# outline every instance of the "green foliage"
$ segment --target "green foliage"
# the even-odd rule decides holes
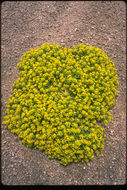
[[[111,108],[115,102],[115,95],[117,95],[117,91],[118,81],[116,71],[114,64],[102,50],[94,47],[87,46],[83,44],[74,47],[73,49],[63,48],[57,45],[53,45],[46,43],[41,46],[37,49],[32,49],[24,54],[21,58],[21,60],[18,66],[20,78],[13,85],[13,91],[7,104],[6,114],[4,124],[13,133],[17,134],[18,136],[27,147],[35,147],[46,152],[50,158],[55,158],[59,159],[61,164],[66,165],[71,162],[88,161],[92,159],[96,155],[98,156],[100,152],[104,149],[104,142],[105,138],[104,129],[98,124],[100,123],[106,126],[111,120]]]

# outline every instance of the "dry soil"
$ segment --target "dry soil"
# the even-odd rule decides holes
[[[95,157],[92,161],[87,164],[85,163],[73,163],[65,167],[60,165],[59,161],[53,159],[49,159],[45,152],[41,152],[37,150],[28,148],[23,145],[19,139],[2,125],[1,151],[2,171],[2,183],[8,185],[32,185],[36,184],[51,185],[90,185],[104,184],[108,185],[117,184],[125,184],[126,174],[126,89],[126,7],[124,1],[39,1],[6,1],[1,4],[1,69],[2,111],[2,120],[5,113],[5,105],[11,93],[13,82],[18,78],[17,63],[19,62],[21,55],[32,48],[37,48],[42,44],[48,42],[52,44],[58,44],[70,48],[81,43],[92,46],[95,46],[102,49],[115,64],[116,68],[118,69],[119,89],[119,95],[112,111],[114,119],[105,130],[105,133],[107,137],[103,153],[99,157]]]

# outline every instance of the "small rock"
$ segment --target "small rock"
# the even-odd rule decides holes
[[[83,42],[83,39],[78,40],[81,42]]]
[[[75,28],[75,31],[78,31],[78,28]]]

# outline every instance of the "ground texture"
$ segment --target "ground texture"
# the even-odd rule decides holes
[[[126,10],[125,3],[121,1],[101,2],[95,1],[58,1],[24,2],[26,1],[17,2],[6,1],[1,4],[1,67],[2,113],[2,120],[5,113],[5,105],[11,93],[13,82],[18,78],[17,63],[19,62],[21,55],[32,48],[37,48],[42,44],[48,42],[54,45],[57,44],[71,48],[76,45],[82,43],[100,48],[104,51],[115,64],[118,70],[119,88],[119,95],[112,112],[114,119],[105,130],[105,133],[107,137],[103,153],[99,157],[95,157],[92,161],[86,164],[86,163],[71,164],[65,167],[61,165],[57,160],[49,159],[45,152],[41,152],[37,150],[28,148],[21,144],[21,141],[13,134],[2,126],[1,135],[2,135],[1,142],[2,183],[8,185],[32,185],[36,184],[51,185],[85,185],[120,184],[124,184],[126,179],[126,94],[126,23]]]

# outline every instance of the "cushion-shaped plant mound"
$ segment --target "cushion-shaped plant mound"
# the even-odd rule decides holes
[[[32,49],[23,55],[18,66],[20,78],[14,83],[12,93],[7,103],[6,115],[4,121],[5,126],[13,133],[17,134],[24,144],[29,147],[35,147],[46,152],[50,158],[55,158],[59,159],[61,164],[66,165],[71,162],[88,161],[92,159],[96,154],[98,156],[104,147],[104,142],[105,138],[104,129],[100,124],[107,125],[111,120],[111,107],[114,105],[117,92],[118,81],[116,71],[114,64],[102,50],[94,47],[87,46],[83,44],[78,45],[71,49],[61,47],[58,45],[53,45],[46,43],[41,46],[37,49]]]

